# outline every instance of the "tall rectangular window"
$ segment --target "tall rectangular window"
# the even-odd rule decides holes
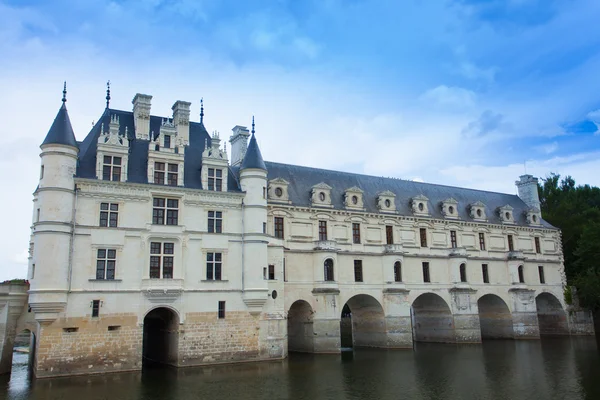
[[[164,148],[170,148],[171,146],[171,136],[169,135],[165,135],[164,138]]]
[[[92,317],[96,318],[99,317],[100,300],[93,300],[92,303]]]
[[[421,247],[427,247],[427,232],[426,228],[420,228],[420,241]]]
[[[489,279],[488,264],[482,264],[482,271],[483,283],[489,283]]]
[[[514,251],[513,235],[508,235],[507,238],[508,243],[508,247],[509,251]]]
[[[282,217],[274,217],[274,233],[276,238],[284,239],[284,218]]]
[[[274,280],[275,278],[275,265],[270,264],[269,266],[268,264],[268,279],[270,280]]]
[[[103,280],[111,280],[115,279],[116,257],[116,249],[97,249],[97,256],[96,279]]]
[[[154,165],[154,183],[157,184],[164,185],[165,181],[165,163],[163,162],[155,162]]]
[[[354,272],[355,282],[363,282],[363,275],[362,260],[354,260]]]
[[[121,170],[122,158],[113,156],[103,156],[103,180],[114,181],[120,181],[121,177]]]
[[[389,246],[390,245],[394,243],[393,234],[393,226],[387,225],[386,228],[386,242]]]
[[[214,252],[208,252],[207,254],[206,273],[207,273],[206,280],[222,280],[222,253]]]
[[[150,251],[150,272],[149,277],[153,279],[173,279],[174,255],[174,243],[166,242],[151,242]]]
[[[318,223],[319,229],[319,241],[326,241],[327,239],[327,221],[320,220]]]
[[[545,283],[544,267],[542,266],[538,266],[538,270],[539,276],[540,284],[545,284],[546,282]]]
[[[352,231],[353,243],[358,244],[361,242],[360,237],[360,224],[358,223],[353,223],[352,226]]]
[[[152,223],[159,225],[178,225],[178,199],[158,198],[158,197],[153,199],[153,214]]]
[[[222,177],[223,172],[222,169],[209,168],[208,171],[208,190],[213,191],[222,191],[222,181],[223,175]]]
[[[178,184],[178,165],[169,163],[168,165],[167,184],[171,186],[177,186]]]
[[[224,301],[219,301],[218,304],[218,319],[225,319],[225,310],[226,302]]]
[[[40,178],[40,180],[43,179],[44,175],[44,165],[41,165]]]
[[[220,211],[208,211],[208,232],[211,233],[222,233],[222,212]]]
[[[541,252],[540,237],[534,237],[535,247],[536,253],[538,254],[542,253]]]
[[[99,227],[117,227],[118,223],[118,203],[100,203],[100,216]]]
[[[283,258],[283,263],[282,267],[283,271],[283,281],[286,282],[287,282],[286,267],[286,260],[287,259]]]
[[[484,233],[480,232],[479,235],[479,240],[480,250],[486,250],[485,240],[485,236]]]
[[[431,282],[430,277],[430,273],[429,262],[423,262],[422,265],[423,278],[423,282],[427,283]]]
[[[466,265],[464,263],[459,266],[460,281],[463,283],[467,282]]]
[[[457,248],[457,238],[456,231],[452,230],[451,232],[450,230],[450,234],[451,246],[453,248]]]

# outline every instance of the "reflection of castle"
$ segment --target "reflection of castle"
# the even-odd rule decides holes
[[[410,347],[413,341],[478,342],[487,337],[536,338],[541,333],[565,333],[590,327],[566,317],[562,295],[563,270],[559,231],[541,219],[536,179],[526,174],[517,182],[518,196],[316,169],[263,161],[254,132],[241,125],[233,127],[230,158],[218,134],[207,134],[201,109],[200,122],[190,122],[190,102],[176,101],[171,119],[150,115],[152,96],[136,94],[132,113],[108,108],[83,141],[76,141],[64,102],[42,145],[40,180],[35,192],[29,275],[31,283],[28,303],[36,322],[36,376],[49,376],[140,369],[145,360],[181,366],[286,357],[288,349],[315,352],[340,352],[340,318],[345,305],[351,312],[351,330],[354,346]]]

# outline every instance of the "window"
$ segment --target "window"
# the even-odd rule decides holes
[[[539,276],[540,284],[545,284],[545,283],[544,266],[538,266],[538,270]]]
[[[169,135],[165,135],[164,138],[164,148],[170,148],[171,146],[171,136]]]
[[[40,220],[40,208],[38,208],[36,212],[36,222],[39,222]]]
[[[450,235],[451,247],[453,248],[457,248],[457,240],[456,231],[452,230],[451,232],[450,230]]]
[[[178,184],[178,165],[176,164],[170,164],[169,162],[168,166],[167,183],[167,184],[171,186],[177,186]]]
[[[278,238],[283,239],[284,237],[284,218],[282,217],[274,217],[274,229],[275,237]]]
[[[327,240],[327,221],[324,221],[320,220],[319,223],[319,239],[320,241],[324,241]]]
[[[222,233],[222,212],[220,211],[208,211],[208,232],[211,233]]]
[[[420,237],[421,247],[427,247],[427,232],[426,228],[420,228]]]
[[[535,249],[537,254],[540,254],[541,252],[540,238],[539,237],[535,237],[534,239],[535,243]]]
[[[221,169],[209,168],[208,171],[208,190],[213,191],[222,191],[222,171]]]
[[[466,268],[466,264],[461,264],[459,268],[460,277],[460,281],[463,283],[467,282]]]
[[[485,237],[484,233],[480,232],[479,235],[479,240],[480,250],[486,250],[485,241]]]
[[[44,173],[44,165],[41,165],[40,178],[40,180],[43,179]]]
[[[331,259],[326,259],[324,263],[324,280],[327,281],[334,281],[334,267],[333,260]]]
[[[103,156],[103,180],[114,181],[120,181],[121,175],[121,169],[122,157],[107,156]]]
[[[489,283],[489,277],[488,268],[488,264],[482,264],[482,269],[483,283]]]
[[[518,275],[519,283],[524,283],[524,276],[523,267],[521,264],[518,268]]]
[[[36,265],[34,264],[32,264],[31,275],[30,280],[33,280],[35,276],[35,271]]]
[[[285,257],[283,260],[283,267],[282,265],[283,271],[283,278],[284,282],[287,282],[286,268]]]
[[[275,266],[271,264],[271,265],[268,266],[268,279],[270,280],[274,280],[275,278]]]
[[[218,304],[218,319],[225,319],[225,308],[226,302],[224,301],[219,301]]]
[[[514,251],[513,237],[512,235],[508,235],[507,237],[508,243],[508,247],[509,251]]]
[[[99,317],[100,300],[93,300],[92,303],[92,317],[96,318]]]
[[[353,223],[352,225],[352,229],[353,243],[358,244],[360,243],[360,224],[358,223]]]
[[[154,198],[153,201],[153,214],[152,223],[159,225],[178,225],[178,199]]]
[[[115,279],[116,253],[116,249],[97,249],[97,258],[96,279],[101,280],[111,280]]]
[[[218,253],[208,252],[207,255],[207,265],[206,270],[207,274],[206,279],[209,280],[222,280],[222,253]]]
[[[402,278],[401,263],[398,261],[397,260],[394,264],[394,281],[397,282],[402,282]]]
[[[432,282],[430,280],[430,275],[429,262],[423,262],[422,264],[423,276],[423,281],[426,283]]]
[[[267,228],[267,223],[265,222],[263,222],[262,227],[262,233],[265,234],[266,234]]]
[[[157,184],[164,185],[165,181],[165,163],[161,162],[155,162],[154,167],[154,183]]]
[[[386,242],[389,246],[390,245],[394,243],[393,236],[393,226],[387,225],[386,228]]]
[[[266,199],[266,187],[263,187],[263,199]]]
[[[150,255],[151,253],[150,262],[150,278],[155,279],[173,279],[174,252],[174,243],[164,242],[166,243],[158,242],[151,242]]]
[[[100,216],[99,227],[117,227],[118,223],[118,203],[100,203]]]
[[[363,275],[362,264],[362,260],[354,260],[354,274],[355,282],[363,282]]]

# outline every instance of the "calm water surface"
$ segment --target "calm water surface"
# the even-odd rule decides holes
[[[418,344],[414,350],[358,350],[341,355],[305,355],[293,354],[286,361],[184,369],[151,370],[140,373],[123,373],[98,376],[48,379],[30,381],[27,375],[27,354],[16,353],[12,376],[0,378],[0,398],[12,399],[77,400],[116,400],[267,399],[271,400],[286,399],[567,399],[600,399],[600,355],[595,338],[562,338],[537,341],[491,341],[478,345],[460,345]]]

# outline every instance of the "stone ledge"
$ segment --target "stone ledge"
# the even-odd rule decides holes
[[[312,290],[312,294],[314,295],[321,294],[336,294],[336,295],[340,293],[340,290],[336,288],[315,288]]]
[[[411,291],[409,289],[401,288],[386,288],[382,290],[383,295],[384,294],[407,294]]]

